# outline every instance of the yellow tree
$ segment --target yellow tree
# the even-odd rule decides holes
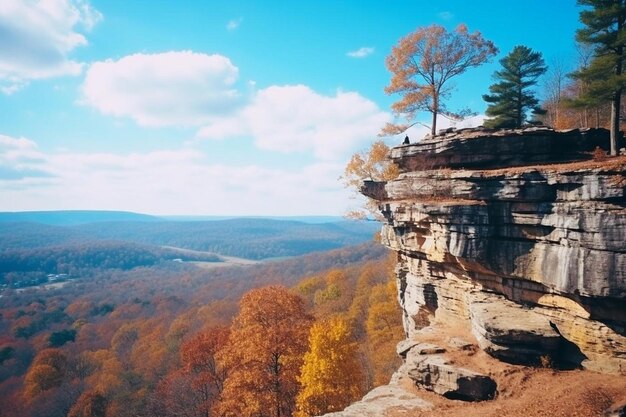
[[[267,417],[288,417],[292,415],[295,405],[295,397],[300,388],[298,378],[303,356],[307,349],[307,336],[313,318],[306,313],[303,299],[282,286],[270,286],[250,291],[243,296],[240,303],[240,312],[233,322],[228,345],[222,350],[224,363],[229,370],[222,392],[222,401],[219,408],[223,416],[242,417],[262,416]]]
[[[398,177],[399,173],[398,167],[388,158],[390,149],[382,140],[375,141],[369,150],[354,154],[346,166],[344,171],[344,175],[341,177],[346,187],[350,188],[359,195],[365,180],[380,182],[390,181]],[[369,215],[379,219],[380,215],[377,206],[376,199],[368,198],[365,204],[364,210],[359,210],[353,211],[347,214],[348,217],[360,219],[366,219]]]
[[[372,357],[373,373],[373,384],[376,386],[388,383],[390,374],[399,366],[399,359],[395,353],[396,344],[404,338],[401,316],[401,311],[398,304],[395,281],[391,281],[386,284],[378,284],[371,289],[366,327],[369,342],[373,353]]]
[[[435,25],[419,28],[400,40],[386,60],[387,67],[392,74],[391,82],[385,89],[386,94],[402,94],[402,99],[392,104],[392,110],[395,116],[404,118],[407,123],[403,124],[388,123],[380,134],[389,135],[401,133],[417,123],[415,119],[418,112],[425,111],[432,114],[431,134],[435,136],[437,116],[459,117],[468,112],[454,113],[447,110],[445,102],[452,90],[448,80],[463,73],[469,68],[478,66],[487,61],[499,51],[491,41],[485,40],[479,32],[469,33],[467,27],[461,23],[454,31],[448,32],[443,26]]]
[[[309,350],[305,355],[300,377],[302,388],[297,398],[297,417],[315,416],[343,409],[363,394],[363,372],[359,359],[358,346],[352,337],[347,321],[335,317],[322,322],[318,322],[312,326],[309,337]]]

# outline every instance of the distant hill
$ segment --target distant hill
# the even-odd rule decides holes
[[[345,218],[340,216],[239,216],[235,217],[231,216],[189,216],[183,215],[181,216],[161,216],[161,219],[179,221],[217,221],[222,220],[245,219],[265,219],[274,220],[295,221],[314,224],[340,222],[345,220]]]
[[[0,250],[27,249],[99,241],[121,241],[160,246],[168,246],[257,260],[271,258],[296,256],[314,252],[336,249],[369,241],[380,227],[377,223],[371,222],[342,221],[329,223],[308,223],[268,219],[242,218],[214,221],[163,221],[146,216],[150,221],[103,221],[81,224],[57,225],[28,222],[4,222],[0,227]]]
[[[13,212],[0,212],[0,223],[13,222],[32,222],[53,225],[73,225],[100,222],[154,221],[162,220],[157,217],[148,215],[121,211],[100,211],[78,210],[68,210],[66,211],[35,211]]]
[[[103,240],[29,249],[15,249],[0,251],[0,284],[7,283],[23,286],[24,282],[28,280],[44,280],[46,274],[69,274],[73,275],[82,270],[95,268],[128,270],[139,266],[153,266],[164,261],[190,261],[219,263],[223,261],[219,256],[208,253],[180,250],[175,248],[164,248],[156,246],[126,242],[107,241]]]

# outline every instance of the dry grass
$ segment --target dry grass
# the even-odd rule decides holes
[[[498,395],[494,400],[474,403],[447,399],[434,393],[416,388],[407,377],[403,382],[405,388],[434,405],[433,409],[407,412],[399,410],[389,412],[387,417],[563,417],[599,417],[606,416],[608,410],[626,404],[626,376],[605,375],[583,370],[569,371],[559,371],[547,368],[535,368],[505,364],[491,357],[482,351],[458,351],[450,350],[447,356],[455,365],[468,368],[489,375],[498,382]],[[460,337],[468,341],[475,341],[471,335],[461,327],[452,327],[436,324],[437,332],[418,338],[423,341],[437,344],[448,348],[447,343],[450,337]]]
[[[542,164],[505,168],[501,168],[489,170],[475,170],[486,177],[493,176],[510,175],[527,173],[533,171],[555,173],[568,173],[580,171],[611,172],[618,172],[626,170],[626,156],[619,156],[615,157],[606,157],[606,159],[592,160],[551,164]]]

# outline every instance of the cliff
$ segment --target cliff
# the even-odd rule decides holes
[[[382,230],[382,243],[397,252],[397,281],[407,339],[397,349],[406,362],[386,389],[394,389],[407,384],[438,393],[448,398],[475,401],[501,398],[510,374],[529,366],[563,369],[583,369],[603,373],[602,377],[626,388],[626,161],[626,157],[604,158],[595,148],[608,149],[608,132],[601,129],[559,132],[546,128],[492,131],[480,128],[449,132],[416,143],[393,148],[390,156],[400,169],[399,178],[386,183],[366,181],[361,192],[377,201],[385,220]],[[573,376],[565,372],[563,376],[555,376],[555,381]],[[396,396],[412,396],[405,392]]]

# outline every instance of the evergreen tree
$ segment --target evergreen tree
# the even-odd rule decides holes
[[[626,85],[626,77],[623,73],[624,57],[624,49],[626,45],[626,0],[578,0],[579,5],[589,7],[580,12],[580,20],[584,27],[578,30],[576,36],[577,41],[595,47],[595,53],[590,65],[576,72],[572,75],[588,84],[588,89],[578,100],[579,105],[596,105],[600,102],[611,102],[611,155],[617,155],[617,143],[620,127],[620,108],[621,96]]]
[[[494,72],[494,78],[499,81],[488,88],[491,94],[483,95],[483,99],[490,104],[485,113],[492,118],[485,121],[485,126],[496,128],[508,127],[513,128],[522,126],[526,119],[528,109],[539,115],[545,112],[538,106],[539,102],[530,88],[536,84],[539,77],[546,72],[547,68],[541,54],[525,46],[516,46],[507,56],[500,60],[502,70]]]

